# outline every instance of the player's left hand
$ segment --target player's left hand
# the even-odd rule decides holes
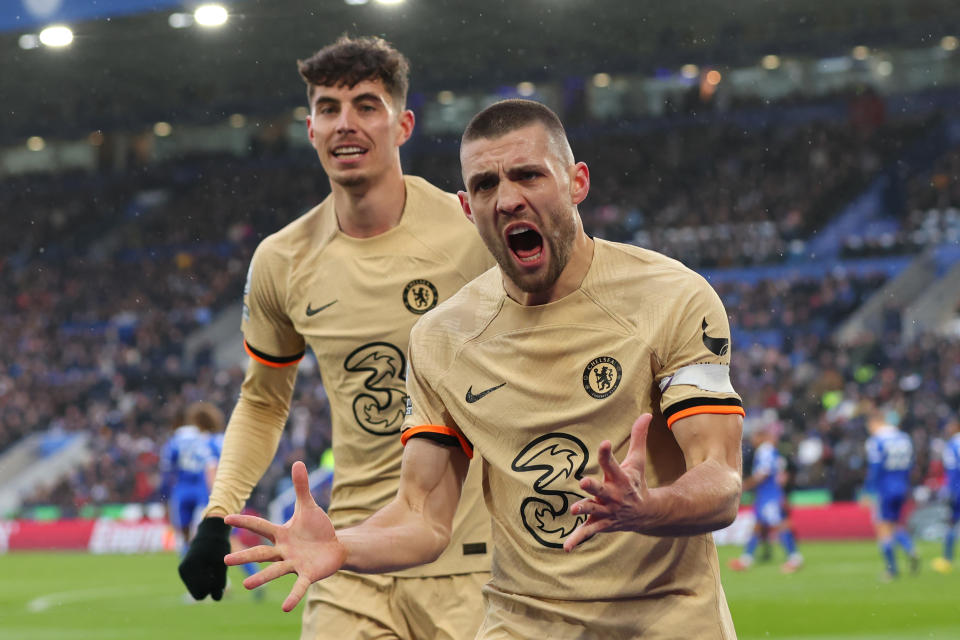
[[[612,444],[608,441],[601,442],[598,452],[598,462],[603,472],[603,482],[593,478],[583,478],[579,486],[594,497],[578,501],[571,506],[571,511],[574,515],[587,514],[588,518],[569,535],[564,543],[564,550],[568,552],[585,540],[600,532],[607,531],[636,531],[642,526],[645,514],[649,511],[649,491],[645,478],[646,452],[646,439],[652,415],[648,413],[640,416],[632,426],[629,449],[622,463],[618,464],[612,453]]]

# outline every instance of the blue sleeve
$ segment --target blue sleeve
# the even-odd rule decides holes
[[[161,497],[165,498],[169,498],[175,485],[177,449],[173,445],[173,441],[168,441],[164,446],[161,452],[160,459],[161,489]]]
[[[868,467],[864,487],[864,491],[871,493],[877,493],[878,482],[883,466],[883,454],[881,444],[874,438],[869,438],[866,444]]]
[[[864,490],[868,493],[876,493],[878,488],[878,482],[882,467],[882,462],[872,463],[868,465],[866,478],[864,486]]]

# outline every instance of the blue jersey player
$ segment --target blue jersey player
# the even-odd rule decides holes
[[[786,469],[786,461],[776,448],[777,434],[777,422],[757,428],[750,437],[755,448],[751,475],[743,481],[743,490],[753,490],[755,497],[753,506],[756,520],[754,530],[740,557],[732,559],[728,565],[733,569],[739,571],[747,570],[754,562],[754,555],[762,535],[772,532],[776,532],[788,558],[781,567],[782,573],[793,573],[803,565],[802,555],[798,551],[795,537],[786,514],[783,485],[785,481]]]
[[[910,475],[913,465],[913,446],[910,437],[891,423],[886,412],[878,408],[872,408],[867,415],[867,425],[870,435],[866,444],[868,468],[864,491],[875,496],[875,523],[877,539],[884,561],[885,571],[882,577],[885,581],[897,577],[898,573],[894,548],[895,543],[900,545],[908,557],[912,574],[919,570],[919,563],[913,542],[905,527],[901,523],[902,509],[911,488]]]
[[[213,434],[223,430],[223,415],[213,404],[199,401],[187,408],[183,425],[178,427],[165,445],[161,454],[161,469],[168,498],[169,514],[172,523],[182,534],[185,544],[189,539],[195,513],[207,503],[209,497],[210,475],[217,463],[218,452],[213,440]]]
[[[942,455],[943,464],[946,477],[945,488],[950,509],[950,515],[949,526],[945,535],[943,556],[933,561],[933,568],[940,573],[951,573],[954,554],[954,548],[957,531],[957,525],[960,520],[960,420],[953,418],[945,425],[944,432],[946,440]]]

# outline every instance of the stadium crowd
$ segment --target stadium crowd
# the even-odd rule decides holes
[[[922,171],[905,182],[903,203],[890,213],[887,227],[878,232],[852,235],[845,241],[843,254],[848,257],[886,255],[918,252],[925,248],[945,243],[960,244],[960,146],[954,146],[937,157],[929,171]]]
[[[252,249],[260,239],[326,195],[326,180],[307,155],[280,149],[246,159],[214,155],[132,167],[121,175],[37,175],[5,179],[0,207],[19,212],[0,220],[0,298],[11,302],[0,309],[4,340],[0,347],[0,454],[29,433],[46,429],[91,433],[91,460],[55,485],[27,496],[24,506],[55,503],[68,515],[87,505],[161,500],[157,455],[186,404],[206,399],[229,413],[240,389],[241,368],[216,369],[206,348],[189,361],[183,348],[187,337],[240,297]],[[872,180],[916,136],[923,122],[885,122],[866,133],[844,123],[814,122],[749,132],[730,125],[679,127],[657,132],[573,137],[575,152],[589,164],[595,184],[582,214],[591,235],[648,246],[698,268],[764,265],[798,258],[792,244],[804,242]],[[831,333],[887,280],[884,274],[851,275],[839,271],[822,278],[761,278],[753,283],[716,283],[741,341],[734,344],[734,384],[749,409],[773,409],[784,426],[784,446],[798,461],[795,486],[827,488],[836,499],[852,499],[863,482],[865,429],[855,410],[862,398],[874,398],[897,409],[919,455],[928,456],[940,425],[960,404],[960,341],[929,337],[904,346],[895,321],[885,334],[864,337],[851,348],[840,348]],[[308,358],[302,365],[288,426],[275,462],[250,503],[260,510],[289,476],[289,467],[297,458],[316,463],[329,444],[329,419],[321,383]],[[909,210],[956,212],[958,151],[952,150],[938,164],[947,181],[919,177],[909,184]],[[455,163],[426,153],[410,157],[407,170],[456,189]],[[916,480],[921,483],[931,465],[921,459]]]

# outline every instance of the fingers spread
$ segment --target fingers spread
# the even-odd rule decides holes
[[[289,594],[282,604],[282,610],[288,612],[295,608],[296,606],[305,594],[311,582],[306,578],[300,576],[294,584]]]
[[[604,441],[600,446],[598,450],[598,462],[604,474],[604,484],[611,481],[616,482],[626,479],[619,464],[613,455],[612,450],[612,444],[608,441]]]
[[[283,558],[276,547],[267,545],[259,545],[230,554],[224,557],[224,564],[231,566],[241,565],[250,562],[260,562],[277,561]]]
[[[646,458],[646,442],[649,426],[652,420],[652,414],[646,413],[638,417],[631,429],[631,437],[629,449],[627,455],[624,460],[624,466],[640,467],[645,466]]]
[[[244,579],[243,584],[245,588],[252,589],[260,586],[268,582],[293,572],[295,571],[287,561],[279,561],[270,565],[258,572]]]
[[[298,506],[303,505],[317,505],[310,490],[309,475],[304,462],[298,461],[293,464],[291,472],[291,478],[295,489]]]
[[[563,547],[566,552],[570,552],[577,546],[594,535],[594,534],[603,529],[603,525],[594,524],[589,520],[576,528],[565,540]]]
[[[595,518],[601,518],[610,516],[610,508],[599,502],[590,499],[586,499],[576,502],[571,508],[571,513],[575,515],[591,515]]]
[[[275,542],[275,532],[278,526],[260,517],[247,515],[231,514],[224,517],[224,522],[228,525],[247,529],[268,539],[272,542]]]

